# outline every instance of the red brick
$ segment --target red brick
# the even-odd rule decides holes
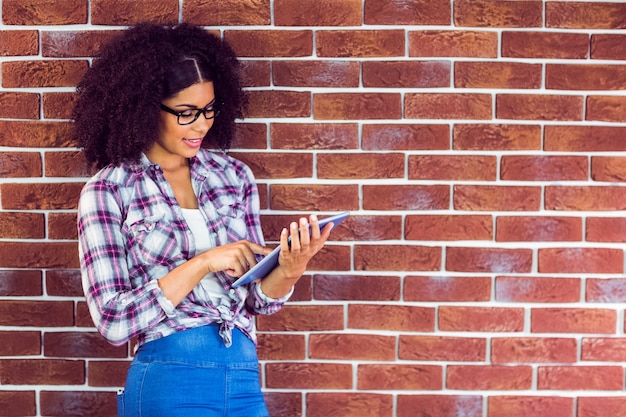
[[[586,292],[585,290],[586,297],[585,301],[590,302],[617,302],[619,303],[626,302],[626,279],[620,278],[610,278],[600,279],[590,278],[586,280]]]
[[[567,29],[626,29],[626,23],[622,18],[626,13],[626,5],[618,2],[582,2],[546,2],[546,27],[562,28]]]
[[[71,119],[72,117],[71,113],[76,99],[76,94],[68,92],[52,92],[43,94],[43,110],[44,118],[49,119]]]
[[[450,200],[449,186],[445,185],[364,185],[362,192],[363,208],[367,210],[439,210],[448,209],[450,204]]]
[[[404,56],[405,50],[405,34],[403,30],[326,30],[316,32],[316,54],[320,57],[347,57],[362,58],[385,57],[395,57]]]
[[[549,210],[582,211],[601,211],[624,210],[626,207],[626,194],[618,192],[622,189],[617,186],[604,186],[600,187],[586,186],[550,186],[546,187],[545,198],[545,208]]]
[[[247,94],[249,101],[249,110],[245,117],[254,118],[265,118],[272,117],[276,118],[299,117],[311,117],[311,94],[307,92],[287,91],[273,90],[271,91],[249,91]]]
[[[578,366],[574,367],[558,366],[538,367],[537,378],[537,389],[542,390],[546,389],[557,390],[623,390],[624,386],[624,372],[622,367],[614,366]]]
[[[553,278],[531,277],[496,277],[496,301],[527,303],[574,303],[580,301],[580,280],[576,278]]]
[[[540,120],[579,121],[583,120],[583,97],[579,96],[574,96],[515,94],[498,94],[496,98],[496,118],[501,119],[528,120]]]
[[[6,25],[58,25],[81,24],[87,24],[88,2],[71,0],[56,0],[53,2],[46,0],[4,0],[2,4],[2,22]]]
[[[324,305],[310,305],[306,306],[292,305],[288,305],[282,309],[279,313],[271,315],[263,315],[257,317],[257,326],[260,331],[314,331],[341,330],[344,328],[343,317],[343,307],[338,305],[334,306]]]
[[[574,64],[546,64],[546,79],[545,84],[547,89],[568,90],[622,90],[626,89],[626,65]]]
[[[400,299],[400,277],[376,276],[340,275],[318,275],[316,274],[313,281],[314,287],[313,295],[316,300],[357,300],[380,301],[391,301]]]
[[[294,363],[283,362],[279,363],[268,363],[266,366],[266,388],[312,389],[351,389],[353,385],[352,376],[352,365],[348,364],[332,363]]]
[[[362,150],[445,150],[450,149],[450,129],[448,125],[440,124],[365,124],[362,128]]]
[[[96,387],[121,387],[125,385],[127,375],[130,362],[126,361],[89,361],[87,369],[88,369],[88,376],[89,386]]]
[[[626,151],[626,144],[623,139],[626,132],[626,128],[619,126],[553,126],[545,126],[545,140],[544,151],[551,151],[578,152],[597,152]]]
[[[0,270],[0,296],[18,297],[31,296],[39,296],[43,295],[42,275],[41,271],[31,270]]]
[[[351,268],[351,249],[347,246],[326,245],[308,264],[308,270],[325,271],[349,271]]]
[[[466,27],[542,27],[543,6],[542,2],[536,1],[501,1],[479,0],[458,0],[454,2],[454,20],[455,26]]]
[[[83,153],[78,151],[60,151],[58,152],[45,152],[44,154],[45,168],[46,166],[45,175],[47,177],[90,177],[96,173],[96,169],[87,162]]]
[[[231,147],[237,149],[267,149],[267,127],[265,124],[257,123],[238,123],[236,127]]]
[[[450,87],[451,83],[451,71],[449,62],[441,61],[365,61],[362,65],[364,87],[395,88],[429,88]]]
[[[37,55],[39,48],[39,34],[37,30],[0,30],[0,56],[30,56]],[[19,0],[14,0],[14,3],[18,4]],[[8,23],[3,19],[4,24]],[[5,2],[6,5],[9,2]]]
[[[615,416],[624,415],[626,412],[626,398],[622,396],[618,397],[606,397],[600,396],[584,397],[582,396],[578,398],[578,417],[593,417],[601,415],[604,416]]]
[[[311,178],[313,175],[313,154],[309,153],[266,153],[245,151],[241,153],[231,153],[232,156],[247,164],[252,170],[256,178],[265,179],[290,178]]]
[[[303,395],[299,392],[264,392],[265,400],[268,410],[271,416],[281,417],[302,416]]]
[[[326,87],[341,88],[358,87],[360,78],[360,66],[358,62],[344,61],[278,61],[272,62],[272,78],[274,86],[303,87]]]
[[[593,120],[611,122],[626,122],[626,97],[608,96],[587,96],[586,111],[586,115],[585,120]]]
[[[618,362],[622,362],[626,361],[626,339],[621,338],[584,337],[582,341],[581,360],[586,361]]]
[[[326,333],[324,334],[311,334],[309,337],[309,345],[308,354],[310,359],[325,360],[352,360],[375,361],[394,361],[396,356],[396,336],[382,336],[362,334],[340,334]]]
[[[626,36],[622,34],[591,34],[591,58],[594,59],[622,60],[626,60]]]
[[[348,328],[357,329],[399,331],[416,332],[433,332],[435,323],[435,309],[427,307],[419,307],[406,305],[362,304],[350,304],[348,307]]]
[[[354,149],[358,148],[358,125],[354,123],[272,123],[270,126],[270,141],[272,149],[314,150],[319,149],[327,150]]]
[[[294,287],[294,291],[289,299],[292,301],[310,301],[313,299],[312,292],[312,277],[309,275],[305,275],[300,278]]]
[[[444,395],[398,395],[397,412],[397,417],[415,417],[416,409],[428,416],[437,417],[444,417],[456,415],[461,415],[465,417],[483,417],[483,400],[481,396],[473,395],[460,395],[446,394]]]
[[[574,217],[540,216],[514,216],[509,217],[503,216],[499,216],[496,220],[496,241],[501,242],[519,242],[562,241],[582,241],[582,219]]]
[[[11,212],[5,211],[0,213],[0,235],[6,239],[41,239],[45,237],[45,219],[43,213],[15,212]]]
[[[392,0],[380,0],[373,2],[365,2],[364,21],[366,25],[449,25],[451,21],[450,0],[412,0],[401,2],[400,3]]]
[[[314,95],[313,110],[313,115],[316,120],[324,120],[377,119],[400,119],[402,116],[402,107],[400,94],[390,93],[321,93]]]
[[[406,217],[405,228],[405,239],[422,241],[426,240],[439,241],[468,240],[493,240],[493,221],[491,216],[487,215],[410,215]]]
[[[585,156],[508,156],[504,155],[501,160],[501,179],[505,180],[522,181],[585,181],[589,178],[588,158]]]
[[[356,245],[354,249],[354,269],[365,271],[431,271],[440,270],[442,254],[441,248],[433,247],[405,245]]]
[[[84,184],[80,183],[69,182],[67,183],[56,183],[4,184],[0,185],[0,189],[3,208],[8,209],[35,210],[76,209],[80,192]]]
[[[70,132],[70,123],[35,121],[8,121],[0,120],[0,146],[40,148],[53,148],[72,147],[76,145]]]
[[[310,30],[225,30],[224,39],[233,47],[238,57],[260,57],[264,58],[281,57],[310,57],[313,53],[313,32]]]
[[[204,0],[185,0],[183,3],[182,13],[183,21],[191,24],[203,26],[242,26],[269,25],[271,22],[271,17],[270,0],[222,0],[218,2],[207,2]]]
[[[111,392],[97,391],[42,391],[40,394],[40,405],[42,415],[53,416],[80,417],[86,416],[95,417],[108,417],[115,416],[117,412],[116,393],[114,390]]]
[[[531,303],[571,303],[580,301],[580,296],[581,284],[580,280],[575,278],[531,277],[503,277],[496,277],[496,283],[495,292],[497,301]]]
[[[2,369],[2,383],[5,385],[77,385],[85,383],[85,365],[84,361],[72,360],[36,359],[14,359],[10,360],[0,360],[0,369]]]
[[[387,153],[383,154],[365,153],[318,153],[316,162],[317,178],[326,179],[366,179],[389,178],[404,178],[405,168],[405,158],[404,154],[398,153]]]
[[[486,357],[486,339],[482,338],[472,338],[429,336],[416,336],[400,335],[398,357],[401,360],[426,361],[451,361],[458,362],[467,361],[476,362],[485,361]]]
[[[73,325],[73,301],[20,301],[2,300],[0,303],[0,325],[7,326],[64,327]]]
[[[75,319],[75,323],[76,327],[81,327],[94,328],[95,326],[92,319],[87,306],[86,302],[77,302],[76,305]]]
[[[455,124],[453,130],[453,145],[454,150],[537,150],[541,149],[541,127],[537,125],[486,124]]]
[[[362,19],[362,0],[274,0],[273,8],[274,14],[274,24],[277,26],[357,26],[361,25]]]
[[[450,389],[471,390],[527,390],[531,389],[532,381],[532,368],[528,366],[460,365],[449,365],[447,369],[446,388]]]
[[[404,288],[403,292],[405,301],[437,302],[458,301],[489,301],[491,296],[491,278],[487,277],[464,277],[442,276],[407,276],[404,281]]]
[[[446,253],[446,270],[451,271],[480,272],[511,273],[527,273],[531,272],[532,262],[532,251],[525,249],[485,248],[459,247],[448,247]]]
[[[464,119],[462,120],[477,119],[488,120],[492,119],[492,100],[490,94],[454,93],[407,93],[405,96],[405,118],[410,119]]]
[[[494,58],[498,57],[498,38],[497,33],[492,32],[465,30],[427,30],[423,31],[409,31],[408,37],[409,41],[409,57],[461,57]]]
[[[78,233],[76,225],[76,217],[75,213],[49,213],[48,218],[48,238],[52,240],[78,240]]]
[[[0,391],[0,408],[5,416],[33,416],[37,415],[36,395],[35,391],[17,391],[11,390],[9,391]]]
[[[258,60],[251,59],[247,60],[240,60],[241,68],[242,85],[245,87],[269,87],[271,84],[271,76],[272,70],[270,61],[266,60]]]
[[[0,154],[0,178],[40,177],[42,176],[42,167],[41,156],[39,153],[31,152],[4,152]]]
[[[541,189],[538,187],[520,186],[458,185],[454,187],[454,209],[459,210],[486,211],[534,211],[539,210],[541,201]]]
[[[41,340],[41,332],[37,331],[0,331],[0,355],[4,357],[9,356],[37,356],[41,354],[42,345]],[[0,406],[2,403],[0,399]]]
[[[457,88],[476,88],[529,89],[537,89],[541,87],[542,73],[542,65],[511,62],[494,61],[492,62],[456,62],[454,65],[454,86]]]
[[[40,61],[20,61],[6,62],[2,63],[2,87],[9,88],[19,88],[30,87],[34,88],[51,87],[73,87],[81,80],[87,69],[88,65],[87,60],[42,60]]]
[[[176,0],[159,0],[159,2],[155,2],[148,0],[90,0],[91,18],[91,23],[95,25],[101,25],[124,26],[145,22],[160,24],[174,24],[178,22],[179,8],[179,2]]]
[[[540,417],[544,416],[557,417],[569,417],[574,415],[575,405],[576,398],[571,398],[554,396],[550,397],[546,396],[535,396],[522,395],[518,396],[489,396],[488,401],[489,417]]]
[[[33,243],[12,242],[0,242],[0,267],[9,268],[79,268],[77,244],[74,242],[44,243],[35,242]]]
[[[7,92],[0,92],[0,117],[4,118],[23,119],[38,119],[40,116],[39,112],[40,100],[40,95],[35,93]]]
[[[538,258],[538,270],[542,273],[624,273],[624,255],[622,250],[606,248],[546,248],[544,249],[539,249]]]
[[[591,334],[595,333],[604,334],[613,334],[617,329],[617,311],[608,309],[574,308],[533,308],[531,311],[531,331],[534,333],[558,333]]]
[[[404,365],[395,364],[391,365],[374,364],[370,365],[361,363],[358,367],[358,376],[357,389],[362,390],[437,390],[443,389],[443,372],[441,366],[429,365],[412,365],[408,364]]]
[[[585,59],[589,58],[589,35],[585,33],[565,33],[540,31],[532,32],[525,31],[521,32],[511,31],[504,31],[502,34],[502,57],[525,58],[566,59]]]
[[[586,224],[586,234],[585,238],[587,241],[598,242],[626,242],[626,219],[622,217],[588,217]]]
[[[279,333],[267,334],[262,333],[258,335],[258,347],[257,345],[258,355],[260,360],[270,360],[289,361],[304,360],[306,357],[306,343],[304,335],[286,334],[277,334]]]
[[[477,181],[496,181],[497,161],[496,156],[481,156],[447,155],[443,156],[435,155],[409,155],[409,162],[408,173],[409,179],[416,180],[445,180],[450,181],[459,180],[468,181],[472,180]]]
[[[519,332],[523,330],[524,326],[524,310],[520,308],[475,307],[467,307],[445,306],[439,307],[438,321],[440,331],[489,332]]]
[[[72,58],[79,57],[92,57],[96,55],[102,46],[121,34],[121,30],[95,30],[91,31],[43,31],[41,35],[41,41],[42,57]],[[92,0],[92,5],[97,5],[98,1],[102,4],[102,0]],[[113,6],[109,0],[109,10],[115,9]]]
[[[577,351],[577,341],[573,338],[550,338],[528,337],[504,337],[491,339],[491,360],[493,364],[503,363],[576,363],[578,354]]]
[[[46,276],[45,280],[46,286],[46,293],[50,296],[73,297],[80,297],[84,296],[82,286],[80,269],[61,269],[59,270],[50,270],[46,271]]]
[[[359,208],[358,199],[359,201],[357,185],[309,185],[309,186],[286,184],[277,184],[271,186],[270,190],[271,208],[274,210],[297,210],[310,212],[317,211],[322,211],[355,210]]]
[[[393,399],[392,395],[348,392],[346,393],[313,393],[307,394],[307,415],[312,416],[329,416],[334,415],[348,417],[393,417]]]
[[[128,356],[128,347],[125,345],[120,347],[116,347],[108,343],[99,333],[91,332],[46,332],[44,335],[44,356],[48,357],[99,358],[124,358]]]

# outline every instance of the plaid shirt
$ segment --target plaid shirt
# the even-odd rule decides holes
[[[288,297],[272,299],[264,295],[256,282],[232,290],[229,285],[235,280],[224,273],[209,274],[205,279],[217,279],[230,299],[230,306],[215,306],[199,284],[176,308],[165,296],[156,281],[197,254],[194,239],[171,189],[158,165],[151,163],[143,154],[141,163],[106,167],[89,180],[81,192],[78,213],[79,250],[83,286],[91,315],[98,330],[111,344],[120,345],[137,336],[139,345],[182,330],[212,323],[220,323],[220,334],[228,346],[232,329],[235,325],[256,342],[253,315],[274,313],[281,309]],[[263,245],[259,216],[259,197],[252,173],[246,165],[228,156],[201,150],[190,162],[192,184],[215,246],[246,239]]]

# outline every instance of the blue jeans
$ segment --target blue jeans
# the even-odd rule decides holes
[[[147,343],[140,348],[130,367],[123,393],[118,394],[118,417],[269,417],[260,386],[258,360],[255,344],[235,327],[232,334],[233,342],[231,347],[227,348],[218,334],[219,327],[215,325],[208,325],[184,331]]]

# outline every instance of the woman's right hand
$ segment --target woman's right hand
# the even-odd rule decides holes
[[[245,240],[240,241],[216,247],[205,252],[200,255],[205,258],[208,266],[206,272],[216,272],[223,271],[230,276],[238,278],[242,275],[257,263],[255,255],[268,255],[273,250],[264,246]]]

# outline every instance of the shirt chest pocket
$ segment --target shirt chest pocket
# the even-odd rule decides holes
[[[172,221],[165,219],[165,215],[155,215],[144,218],[135,220],[128,225],[129,246],[129,250],[136,259],[136,264],[145,264],[168,265],[174,264],[183,259],[181,247],[184,239],[183,235]]]
[[[246,213],[245,206],[238,202],[231,202],[216,208],[216,213],[217,217],[216,222],[219,228],[220,228],[226,232],[229,242],[240,241],[238,240],[248,239],[246,219]]]

